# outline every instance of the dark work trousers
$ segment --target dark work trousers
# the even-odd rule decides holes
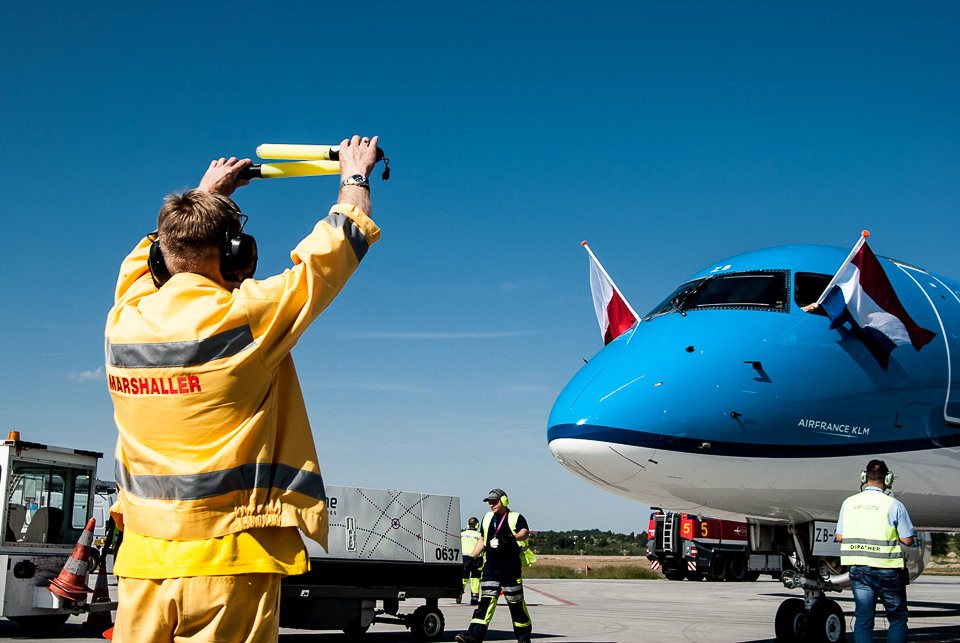
[[[522,580],[519,569],[491,569],[489,563],[484,569],[481,581],[481,596],[479,605],[475,611],[468,630],[469,634],[479,642],[483,642],[497,606],[499,594],[502,591],[511,614],[514,632],[519,643],[527,643],[531,642],[532,623],[523,595]]]

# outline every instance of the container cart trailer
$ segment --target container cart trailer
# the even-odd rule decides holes
[[[282,627],[318,630],[341,630],[348,634],[361,635],[374,623],[403,624],[417,640],[439,640],[446,622],[437,602],[443,598],[457,598],[461,595],[463,570],[460,546],[460,517],[458,497],[422,493],[337,486],[326,486],[330,525],[327,551],[314,541],[306,539],[311,565],[309,573],[284,578],[281,587],[280,623]],[[425,603],[411,610],[409,600],[423,599]]]

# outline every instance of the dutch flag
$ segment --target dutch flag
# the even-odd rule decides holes
[[[605,346],[610,343],[636,323],[639,317],[623,296],[585,241],[580,244],[586,249],[590,259],[590,284],[595,311]]]
[[[903,307],[880,263],[866,242],[869,233],[866,230],[821,296],[819,302],[832,321],[831,329],[848,322],[856,333],[883,367],[887,367],[891,351],[899,345],[910,344],[918,351],[937,335],[917,325]]]

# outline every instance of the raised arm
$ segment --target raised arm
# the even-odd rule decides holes
[[[338,203],[353,205],[357,207],[369,216],[372,216],[369,183],[364,186],[359,185],[343,184],[344,179],[357,175],[368,179],[376,163],[378,135],[371,138],[355,136],[350,139],[344,139],[340,145],[339,159],[341,171],[341,186],[339,194]]]

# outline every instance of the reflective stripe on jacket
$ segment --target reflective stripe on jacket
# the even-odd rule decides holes
[[[206,539],[257,527],[296,527],[325,546],[327,530],[325,492],[303,398],[290,352],[304,331],[341,290],[370,245],[379,239],[379,229],[358,207],[339,203],[290,254],[294,265],[280,274],[260,280],[246,279],[232,292],[195,273],[178,273],[157,290],[147,269],[148,240],[144,239],[122,263],[115,302],[106,322],[106,372],[119,435],[116,450],[116,479],[121,491],[113,512],[117,523],[145,536],[170,540]]]
[[[863,565],[881,568],[902,568],[904,564],[899,538],[896,527],[889,524],[889,513],[895,499],[881,492],[867,490],[846,499],[843,505],[843,539],[840,545],[842,565]]]

